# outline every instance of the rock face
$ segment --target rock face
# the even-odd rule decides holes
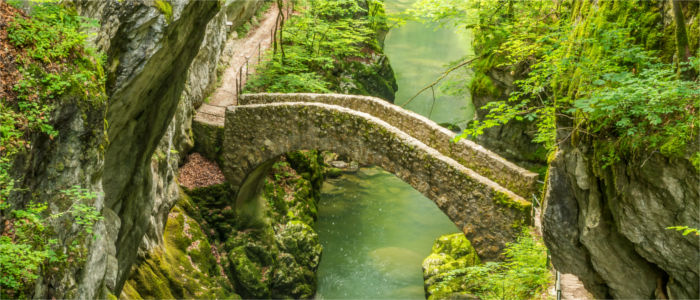
[[[107,89],[109,96],[106,106],[85,110],[73,105],[63,105],[55,114],[61,137],[59,142],[35,142],[37,152],[21,163],[37,178],[26,177],[30,186],[47,191],[46,196],[73,185],[79,185],[94,192],[103,192],[95,204],[105,218],[95,225],[95,231],[101,238],[87,245],[89,256],[84,266],[77,265],[56,278],[47,278],[37,285],[34,297],[59,297],[103,298],[120,291],[140,248],[142,256],[161,244],[167,213],[179,197],[174,179],[180,153],[185,153],[192,143],[189,134],[192,106],[202,101],[203,93],[212,86],[221,45],[226,36],[226,13],[217,13],[221,7],[217,1],[162,1],[160,9],[152,1],[87,1],[75,0],[75,7],[81,15],[97,19],[100,23],[91,42],[107,56],[106,71],[108,78]],[[238,1],[225,9],[227,14],[246,20],[261,3],[257,1]],[[74,275],[80,269],[81,276]]]
[[[77,99],[64,99],[65,104],[56,109],[52,117],[53,125],[59,132],[55,141],[46,138],[34,140],[32,149],[27,155],[20,157],[14,162],[15,174],[21,174],[22,180],[21,184],[28,192],[12,196],[11,201],[18,203],[27,203],[31,200],[51,204],[49,210],[56,214],[66,210],[72,203],[61,202],[61,191],[77,185],[96,193],[99,195],[92,204],[97,210],[104,208],[104,198],[101,194],[101,176],[103,169],[104,152],[102,148],[106,141],[103,132],[104,128],[102,120],[105,112],[105,105],[82,107]],[[47,278],[40,278],[35,288],[34,297],[41,298],[50,295],[68,298],[80,295],[94,295],[101,290],[104,283],[108,285],[114,282],[115,274],[106,270],[107,265],[114,262],[115,247],[107,241],[115,239],[117,232],[106,224],[120,224],[118,219],[110,210],[103,213],[104,220],[97,222],[93,229],[95,233],[105,238],[98,240],[75,240],[79,234],[72,227],[59,224],[50,224],[57,228],[56,237],[60,244],[68,244],[72,241],[78,242],[86,248],[89,254],[87,260],[69,266],[64,270]],[[84,276],[77,275],[82,267]]]
[[[189,298],[212,299],[236,299],[240,297],[233,292],[233,288],[218,262],[218,258],[212,253],[217,253],[209,242],[204,230],[199,224],[198,215],[193,202],[185,194],[170,212],[163,233],[164,246],[154,249],[144,261],[135,266],[121,294],[121,299],[178,299]]]
[[[700,298],[698,288],[700,257],[698,236],[685,235],[665,228],[671,226],[683,225],[697,228],[700,223],[700,185],[700,176],[687,159],[672,160],[653,153],[646,161],[621,162],[605,168],[601,167],[594,154],[595,150],[581,146],[577,147],[565,146],[558,151],[551,162],[547,184],[543,221],[544,240],[551,252],[553,264],[562,272],[575,274],[580,277],[589,291],[599,298],[654,298],[664,294],[673,298]]]
[[[368,95],[381,98],[393,103],[395,99],[395,94],[398,88],[393,70],[390,65],[389,60],[383,53],[372,52],[367,61],[353,62],[348,63],[348,66],[340,76],[341,80],[339,89],[343,94]]]

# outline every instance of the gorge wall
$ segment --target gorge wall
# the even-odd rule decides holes
[[[54,141],[39,136],[31,153],[15,162],[16,174],[30,174],[23,177],[22,186],[34,191],[48,191],[39,195],[38,200],[60,198],[59,191],[77,185],[99,195],[93,204],[104,217],[95,224],[94,231],[98,238],[85,240],[86,260],[39,279],[32,295],[38,298],[105,298],[119,293],[137,259],[163,248],[163,236],[169,211],[180,198],[176,177],[179,161],[193,144],[189,129],[194,109],[215,83],[218,58],[228,35],[227,20],[237,26],[246,22],[261,5],[261,1],[238,1],[222,4],[218,1],[76,1],[65,4],[75,8],[81,15],[98,20],[101,25],[93,30],[92,44],[105,56],[106,90],[108,99],[105,104],[87,107],[76,104],[63,104],[55,110],[52,120],[60,138]],[[66,245],[75,239],[75,228],[59,225],[56,233]],[[22,193],[11,199],[14,203],[29,202]]]
[[[606,163],[606,150],[595,138],[571,131],[585,120],[579,115],[568,115],[563,109],[556,117],[556,147],[549,155],[542,210],[544,240],[551,253],[552,263],[560,272],[576,274],[596,298],[699,298],[698,279],[700,261],[699,238],[691,234],[686,236],[666,228],[681,225],[699,228],[700,171],[694,166],[692,155],[699,150],[696,129],[695,136],[677,156],[657,152],[640,155],[624,155],[615,163]],[[646,49],[653,49],[662,61],[673,61],[675,53],[675,27],[670,1],[657,1],[634,4],[630,2],[604,2],[573,1],[561,3],[556,14],[568,18],[559,21],[573,26],[564,36],[570,39],[595,39],[593,32],[604,24],[615,24],[621,28],[631,26],[634,40]],[[528,74],[541,57],[527,56],[509,66],[504,55],[494,54],[487,32],[477,33],[475,40],[477,53],[486,56],[475,64],[475,75],[471,85],[475,106],[506,99],[508,94],[518,90],[514,81],[531,79]],[[489,129],[476,140],[492,150],[526,166],[536,157],[535,162],[544,163],[544,153],[532,141],[537,128],[526,121],[515,121],[500,127]],[[700,25],[697,3],[680,2],[688,32],[690,53],[697,56]],[[591,53],[596,45],[582,43],[575,53]],[[558,89],[554,86],[543,88],[539,97],[555,97],[546,88]],[[575,73],[569,81],[573,87],[578,80]],[[486,111],[480,110],[476,113],[483,121]],[[642,16],[646,18],[638,23],[631,21]]]

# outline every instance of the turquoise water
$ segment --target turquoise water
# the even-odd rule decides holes
[[[362,168],[355,174],[349,174],[337,179],[329,180],[323,185],[316,228],[324,248],[318,272],[318,284],[317,299],[425,299],[421,266],[422,260],[429,255],[434,240],[440,235],[459,232],[458,228],[442,213],[432,201],[395,176],[377,167]]]
[[[423,88],[433,82],[447,69],[446,65],[452,62],[457,61],[468,55],[474,55],[471,46],[472,36],[469,31],[447,27],[436,29],[433,25],[414,22],[407,22],[404,26],[392,29],[386,37],[384,50],[390,61],[396,76],[399,89],[396,95],[395,103],[401,105]],[[463,127],[467,120],[472,119],[474,109],[469,95],[454,96],[443,93],[440,88],[436,88],[434,108],[431,90],[427,90],[404,107],[430,118],[437,123],[449,122]],[[385,0],[386,8],[389,13],[402,11],[410,7],[417,0]],[[470,76],[460,69],[460,74],[454,73],[461,78],[460,84],[466,84]]]

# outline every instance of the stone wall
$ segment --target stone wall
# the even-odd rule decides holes
[[[243,94],[239,100],[239,104],[259,104],[281,102],[315,102],[336,105],[369,114],[384,121],[417,139],[423,143],[458,162],[519,195],[528,199],[537,192],[537,174],[521,168],[479,145],[464,139],[454,144],[453,140],[456,135],[451,131],[420,115],[378,98],[362,96],[331,94]]]
[[[480,257],[487,259],[497,259],[505,244],[513,241],[520,232],[520,225],[529,223],[530,203],[522,198],[431,148],[402,131],[371,115],[329,104],[292,102],[258,105],[232,106],[227,109],[223,151],[223,170],[232,189],[240,194],[242,185],[251,184],[249,178],[261,166],[285,153],[296,150],[313,149],[333,151],[361,163],[377,165],[398,176],[435,202],[465,234],[474,245]],[[237,206],[250,205],[245,198],[239,198]]]

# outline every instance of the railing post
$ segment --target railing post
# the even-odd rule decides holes
[[[556,290],[556,298],[557,300],[561,300],[562,293],[561,288],[560,273],[558,270],[556,273],[556,282],[555,286]]]
[[[238,77],[239,83],[239,94],[242,90],[243,85],[242,74],[242,67],[243,66],[239,67]]]

